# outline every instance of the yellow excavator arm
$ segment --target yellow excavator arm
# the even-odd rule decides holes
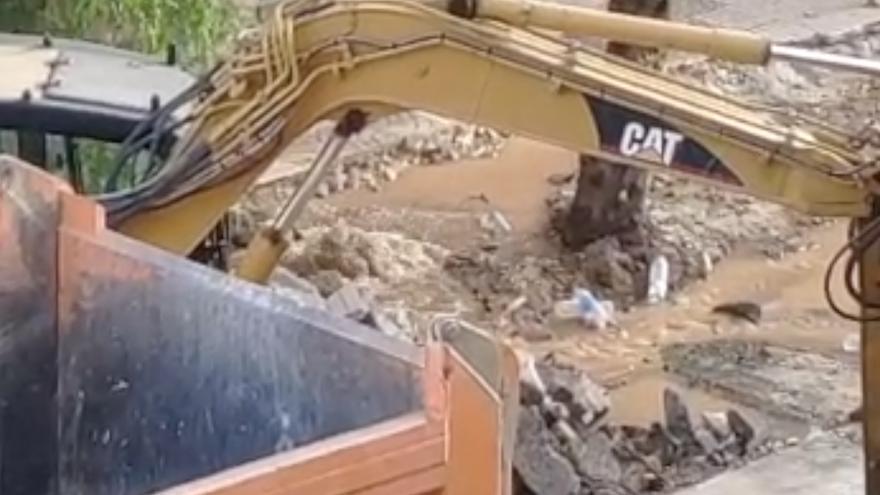
[[[775,51],[765,39],[745,33],[690,26],[571,7],[552,6],[519,0],[484,0],[478,4],[455,2],[443,8],[407,0],[372,1],[294,2],[283,4],[265,28],[243,36],[234,54],[211,74],[198,94],[185,135],[162,170],[134,190],[104,198],[112,226],[131,236],[178,253],[188,253],[291,141],[322,119],[335,119],[356,108],[372,118],[407,109],[419,109],[521,135],[637,167],[685,175],[819,215],[863,217],[871,210],[874,167],[848,143],[846,136],[815,123],[763,111],[585,47],[572,46],[547,30],[599,35],[622,41],[694,51],[743,62],[765,63]]]

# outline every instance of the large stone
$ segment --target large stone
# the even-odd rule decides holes
[[[545,400],[546,387],[537,369],[534,356],[523,352],[519,357],[520,367],[520,404],[528,406],[541,406]]]
[[[572,495],[576,493],[580,484],[580,479],[574,467],[559,451],[559,443],[544,421],[540,410],[536,407],[527,407],[520,411],[517,429],[517,442],[514,455],[514,466],[521,480],[531,492],[537,495]]]
[[[273,272],[268,284],[277,292],[306,305],[320,308],[325,306],[324,300],[315,285],[304,279],[296,275],[291,271],[279,266]]]
[[[756,429],[742,414],[735,410],[731,409],[727,413],[728,422],[732,431],[736,438],[737,443],[741,450],[742,455],[755,446],[758,435]]]
[[[680,394],[671,388],[665,388],[663,394],[663,409],[666,428],[669,434],[676,440],[684,445],[693,444],[697,443],[689,409]]]
[[[584,438],[573,441],[569,447],[571,456],[575,464],[576,471],[589,480],[597,480],[612,483],[620,482],[622,471],[620,463],[615,456],[613,450],[614,445],[609,437],[602,432],[596,431],[589,434]]]
[[[335,270],[320,270],[311,276],[311,280],[322,296],[328,297],[342,288],[346,284],[346,280],[341,273]]]
[[[703,453],[707,455],[713,454],[719,450],[721,445],[712,432],[705,428],[695,428],[693,432],[695,438]]]
[[[338,290],[327,299],[327,306],[330,311],[345,317],[357,320],[361,320],[367,317],[373,310],[373,303],[372,296],[364,288],[356,286],[352,283],[348,283]]]
[[[549,396],[555,401],[567,406],[573,421],[586,425],[591,425],[605,416],[610,408],[610,399],[606,390],[590,378],[585,371],[579,370],[573,367],[552,362],[552,360],[546,360],[536,364],[536,368]]]
[[[732,433],[727,414],[723,412],[704,412],[701,417],[705,427],[710,430],[715,437],[719,442],[723,442],[729,438]]]

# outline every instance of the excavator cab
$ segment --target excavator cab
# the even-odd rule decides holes
[[[0,73],[16,75],[0,78],[0,153],[14,156],[64,179],[77,193],[94,196],[134,187],[148,169],[161,167],[183,127],[184,107],[163,122],[173,132],[165,132],[158,141],[147,140],[155,112],[196,84],[196,78],[167,60],[87,42],[17,34],[0,34]],[[223,270],[227,268],[229,244],[229,219],[225,215],[189,255],[191,259]],[[117,160],[124,148],[135,148],[131,161],[136,163],[120,172],[116,170]]]

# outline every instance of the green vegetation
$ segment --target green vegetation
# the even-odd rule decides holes
[[[164,54],[169,45],[175,45],[179,64],[194,71],[201,71],[214,62],[236,31],[242,27],[246,19],[243,9],[229,0],[0,0],[0,31],[9,31],[41,34],[46,33],[59,37],[84,39],[152,54]],[[76,140],[75,157],[82,166],[83,184],[87,192],[97,193],[115,163],[117,145],[86,140]],[[63,143],[58,143],[50,156],[65,156]],[[131,173],[120,181],[120,185],[130,185],[134,178]],[[0,150],[10,147],[14,140],[0,141]],[[56,173],[65,173],[66,167],[55,167],[54,161],[48,166],[57,168]]]
[[[58,36],[88,39],[148,53],[162,53],[169,44],[175,44],[184,65],[202,66],[211,63],[226,41],[242,25],[242,11],[229,0],[1,0],[0,5],[0,31],[49,32]]]

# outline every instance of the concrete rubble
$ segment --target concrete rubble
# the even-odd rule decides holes
[[[282,264],[301,276],[308,278],[325,271],[336,271],[347,279],[354,280],[366,277],[372,277],[388,283],[395,283],[407,278],[417,277],[434,267],[446,257],[446,250],[439,246],[409,239],[397,233],[369,232],[349,225],[343,220],[339,220],[336,225],[305,230],[300,233],[302,239],[286,254]],[[325,296],[334,291],[327,288],[319,287]]]
[[[662,351],[667,370],[694,385],[721,390],[741,404],[764,411],[777,417],[814,424],[829,425],[838,422],[860,404],[859,371],[857,364],[838,360],[821,354],[805,352],[767,343],[741,339],[720,339],[715,341],[692,343],[678,343],[667,346]],[[729,426],[735,430],[738,422],[732,420]]]
[[[367,128],[367,135],[357,138],[345,148],[335,168],[318,188],[316,194],[320,198],[350,190],[360,190],[379,191],[384,183],[393,182],[405,169],[415,166],[426,166],[468,159],[483,159],[496,157],[506,141],[506,137],[493,129],[458,122],[427,115],[420,112],[409,112],[406,120],[411,121],[413,125],[404,132],[393,124],[378,122]],[[293,153],[267,173],[261,184],[251,196],[250,201],[264,204],[273,202],[272,197],[287,195],[298,186],[310,164],[313,152]],[[329,129],[320,128],[313,131],[314,136],[308,136],[306,141],[316,141],[311,145],[316,146],[329,134]],[[427,128],[420,132],[420,126]]]
[[[612,407],[606,391],[584,372],[559,362],[551,355],[540,360],[526,359],[523,366],[521,390],[521,410],[515,459],[520,494],[548,495],[572,495],[652,493],[663,492],[697,483],[728,468],[741,465],[748,458],[755,456],[766,440],[739,411],[707,411],[699,416],[686,404],[680,393],[670,388],[665,389],[662,395],[664,418],[648,427],[616,424],[605,419]]]

